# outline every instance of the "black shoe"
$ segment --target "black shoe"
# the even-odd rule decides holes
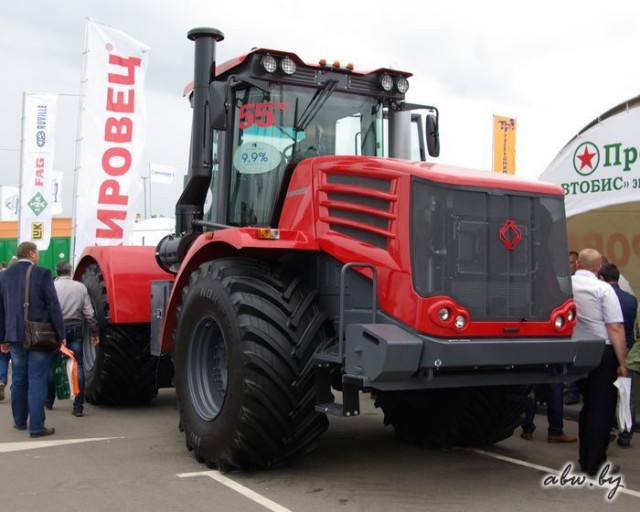
[[[45,408],[48,410],[52,410],[53,409],[53,405],[51,404],[45,404]]]
[[[25,426],[19,426],[14,424],[13,427],[13,428],[17,430],[22,431],[26,430],[28,428]]]
[[[565,405],[574,405],[579,403],[579,397],[578,397],[574,395],[567,395],[564,402]]]
[[[619,474],[621,470],[621,466],[617,464],[611,464],[607,463],[602,467],[600,472],[601,474],[605,474],[605,469],[608,465],[608,469],[606,470],[606,474],[610,475],[614,475]]]
[[[83,411],[81,410],[75,410],[72,412],[73,416],[78,417],[83,417],[84,415]]]
[[[606,463],[598,470],[588,470],[584,472],[591,477],[602,475],[615,475],[620,473],[621,469],[621,465],[615,464]]]
[[[36,438],[48,436],[53,435],[55,432],[55,428],[51,427],[52,428],[45,428],[41,431],[39,432],[31,433],[30,436],[32,438]]]
[[[630,443],[630,439],[625,437],[620,437],[620,435],[617,439],[617,445],[623,448],[629,448],[631,447]]]

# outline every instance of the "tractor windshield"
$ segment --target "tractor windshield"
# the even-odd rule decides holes
[[[336,83],[329,81],[317,89],[281,84],[270,84],[268,89],[251,87],[237,91],[235,99],[235,112],[233,128],[232,179],[228,221],[230,225],[269,226],[272,222],[273,209],[286,172],[291,172],[292,165],[306,158],[328,155],[356,155],[383,156],[385,151],[383,145],[383,105],[375,98],[342,93],[334,90]]]

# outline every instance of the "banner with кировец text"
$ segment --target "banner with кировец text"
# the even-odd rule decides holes
[[[144,85],[150,47],[126,34],[109,26],[88,19],[84,71],[84,86],[81,142],[77,175],[74,224],[76,237],[74,255],[76,259],[85,247],[92,245],[104,246],[125,244],[130,235],[142,195],[140,179],[142,175],[142,156],[146,134]]]
[[[51,236],[51,225],[52,211],[51,190],[54,153],[57,94],[46,94],[24,93],[23,98],[23,110],[22,131],[19,220],[19,242],[32,241],[38,246],[38,250],[43,251],[48,249]]]

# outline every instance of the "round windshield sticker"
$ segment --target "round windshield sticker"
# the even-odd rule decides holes
[[[234,166],[240,173],[255,174],[272,171],[280,165],[282,158],[280,151],[273,145],[263,142],[249,142],[241,145],[235,152],[233,162]]]

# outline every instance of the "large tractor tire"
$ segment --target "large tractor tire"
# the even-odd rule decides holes
[[[326,315],[317,305],[317,293],[312,292],[294,275],[289,274],[281,267],[246,259],[226,259],[204,263],[191,276],[189,285],[183,290],[183,303],[178,313],[175,353],[175,383],[180,411],[180,424],[185,433],[187,447],[193,450],[197,460],[222,471],[259,469],[283,465],[315,448],[319,437],[329,425],[326,416],[315,411],[315,383],[313,354],[328,343],[331,334]]]
[[[529,401],[528,395],[531,388],[525,386],[489,386],[485,387],[440,389],[430,390],[386,392],[378,393],[375,405],[384,411],[384,425],[392,425],[400,439],[421,444],[428,447],[439,448],[467,447],[489,445],[510,437],[524,419],[524,412]]]
[[[95,405],[136,405],[148,403],[157,395],[158,387],[157,381],[158,363],[159,358],[150,355],[150,324],[111,324],[109,306],[103,276],[97,264],[90,264],[81,278],[87,289],[96,314],[99,325],[100,343],[94,347],[87,336],[83,344],[85,384],[85,397],[88,402]]]

